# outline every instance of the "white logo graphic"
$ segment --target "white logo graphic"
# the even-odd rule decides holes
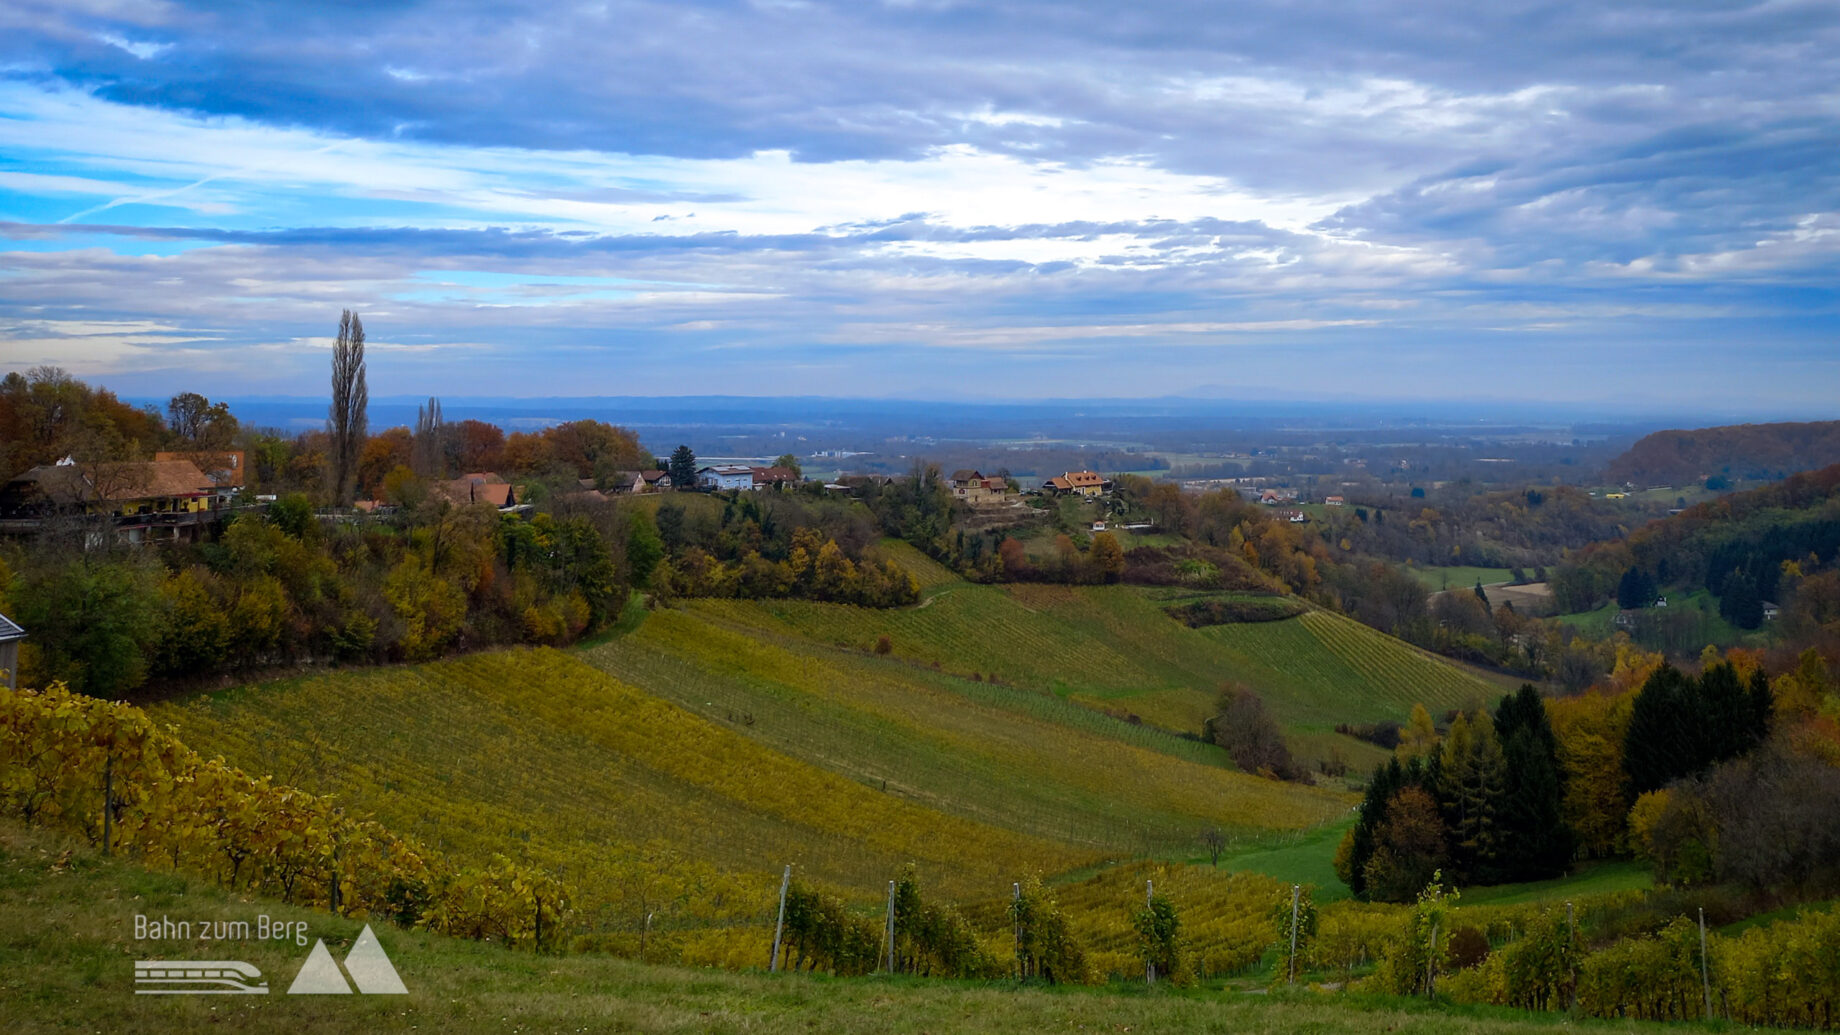
[[[343,973],[326,948],[322,939],[316,940],[310,955],[288,990],[288,994],[351,994],[353,983],[361,994],[407,994],[407,990],[368,923],[345,959]],[[345,979],[348,972],[350,983]]]
[[[135,962],[136,994],[266,994],[269,990],[258,968],[241,961],[180,961],[150,960]]]

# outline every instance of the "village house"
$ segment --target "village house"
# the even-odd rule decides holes
[[[1061,476],[1049,479],[1043,485],[1043,490],[1053,495],[1076,494],[1087,497],[1097,497],[1109,493],[1114,485],[1111,481],[1090,470],[1068,472]]]
[[[111,518],[119,536],[130,542],[193,537],[198,526],[218,520],[217,491],[209,476],[187,460],[109,462],[81,465],[67,458],[59,463],[32,468],[0,488],[0,531],[33,532],[51,518],[81,515]]]
[[[776,466],[749,467],[753,479],[749,487],[755,490],[774,489],[783,490],[794,486],[801,480],[798,474],[788,468]]]
[[[962,469],[952,473],[949,483],[955,498],[968,504],[975,505],[1001,500],[1008,492],[1008,479],[998,476],[987,476],[976,470]]]
[[[431,488],[433,492],[460,506],[484,502],[502,510],[513,508],[517,505],[516,489],[497,474],[481,472],[466,474],[452,480],[435,483]]]
[[[214,490],[219,505],[229,504],[246,486],[245,452],[238,450],[234,451],[155,452],[154,462],[188,461],[205,474]]]
[[[743,465],[715,465],[700,468],[697,473],[699,486],[716,491],[735,490],[751,490],[754,485],[753,468]]]
[[[1337,495],[1326,496],[1324,501],[1326,506],[1340,507],[1345,505],[1345,500],[1343,496]]]

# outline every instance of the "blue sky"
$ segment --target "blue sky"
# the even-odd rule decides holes
[[[490,2],[185,3],[179,0],[9,0],[0,6],[0,369],[52,362],[131,395],[323,393],[330,337],[343,306],[366,319],[373,394],[558,395],[801,394],[970,398],[1193,394],[1547,400],[1604,407],[1824,416],[1840,396],[1840,6],[1821,2],[1396,3],[837,2],[523,4]]]

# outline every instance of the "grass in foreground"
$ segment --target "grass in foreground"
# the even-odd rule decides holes
[[[288,1033],[577,1031],[807,1033],[1099,1031],[1259,1033],[1347,1033],[1351,1035],[1489,1035],[1566,1030],[1684,1032],[1713,1030],[1702,1026],[1570,1021],[1563,1016],[1314,994],[1248,995],[1215,989],[1145,991],[1138,985],[1072,989],[883,978],[839,980],[803,975],[732,974],[650,966],[599,956],[548,957],[379,925],[375,930],[410,992],[405,996],[291,996],[283,994],[309,951],[290,943],[134,941],[132,922],[135,913],[189,918],[306,921],[311,938],[324,938],[334,958],[342,960],[363,923],[241,897],[166,874],[154,874],[10,819],[0,821],[0,1013],[11,1033],[227,1030]],[[271,994],[256,996],[136,996],[132,990],[135,959],[243,959],[262,969]]]

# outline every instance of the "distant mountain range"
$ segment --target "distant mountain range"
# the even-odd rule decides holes
[[[1795,423],[1746,424],[1685,430],[1662,430],[1643,437],[1606,467],[1606,480],[1646,486],[1682,486],[1719,476],[1732,480],[1778,480],[1795,473],[1840,463],[1840,421]]]

